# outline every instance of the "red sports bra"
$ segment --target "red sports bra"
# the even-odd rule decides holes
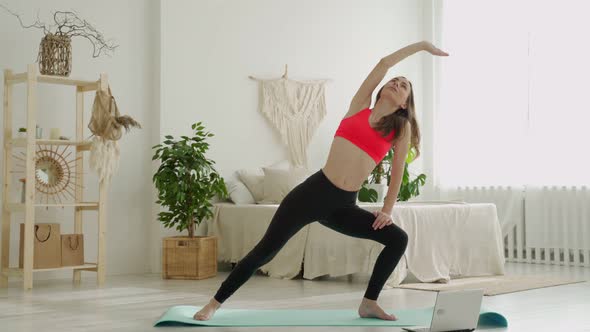
[[[391,140],[396,132],[392,131],[386,138],[382,136],[381,132],[371,127],[369,123],[369,116],[372,111],[368,108],[358,112],[352,116],[346,118],[341,121],[339,126],[335,133],[334,137],[339,136],[348,140],[363,150],[374,159],[375,163],[377,164],[384,158],[391,146],[390,140]]]

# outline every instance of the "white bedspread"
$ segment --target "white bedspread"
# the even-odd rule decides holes
[[[218,261],[235,263],[242,259],[259,241],[263,236],[279,204],[249,204],[215,203],[214,219],[208,221],[207,235],[216,235],[218,239]],[[304,251],[309,228],[307,225],[294,235],[270,262],[259,269],[275,278],[293,278],[299,273],[302,266]]]
[[[503,242],[495,205],[491,204],[470,204],[454,202],[423,202],[405,203],[397,202],[393,211],[393,219],[409,235],[409,243],[404,255],[385,285],[398,286],[410,272],[421,282],[447,282],[453,277],[457,277],[504,274]],[[310,279],[323,275],[337,276],[361,272],[370,273],[383,245],[373,241],[350,237],[327,228],[318,223],[311,224],[305,249],[304,264],[304,278]],[[358,204],[369,212],[381,209],[381,204]]]
[[[409,234],[409,245],[404,255],[385,285],[391,287],[399,285],[410,272],[423,282],[448,282],[450,278],[459,277],[504,274],[503,241],[495,205],[483,203],[441,202],[397,202],[393,211],[394,221]],[[311,223],[290,239],[273,260],[260,269],[264,272],[279,278],[292,278],[298,274],[303,262],[305,279],[312,279],[323,275],[338,276],[356,273],[370,273],[383,245],[374,241],[346,236],[316,223]],[[263,235],[278,205],[215,203],[215,218],[209,221],[208,234],[219,236],[219,261],[237,262],[254,247]],[[380,210],[382,203],[358,203],[361,207],[369,211]]]

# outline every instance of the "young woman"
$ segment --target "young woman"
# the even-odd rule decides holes
[[[370,109],[372,94],[390,68],[408,56],[423,50],[437,56],[449,55],[425,40],[405,47],[381,59],[362,84],[352,100],[348,111],[336,131],[325,166],[294,188],[281,202],[263,238],[233,269],[209,303],[194,315],[195,320],[209,320],[222,303],[250,278],[258,268],[270,261],[291,237],[307,224],[316,221],[327,227],[350,236],[374,240],[385,246],[377,259],[367,288],[358,310],[360,317],[373,317],[386,320],[397,320],[395,316],[386,313],[377,303],[379,293],[405,251],[408,240],[407,234],[393,222],[391,214],[399,192],[405,161],[409,148],[414,147],[418,158],[420,154],[420,132],[416,118],[412,86],[409,80],[401,76],[391,79],[377,93],[374,108]],[[359,207],[356,202],[359,189],[377,164],[382,160],[393,145],[394,152],[390,185],[381,211],[372,213]]]

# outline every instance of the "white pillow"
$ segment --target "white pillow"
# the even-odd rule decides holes
[[[253,197],[256,202],[262,199],[263,195],[263,187],[264,173],[260,167],[255,169],[243,169],[237,171],[238,176],[241,181],[247,188]]]
[[[302,167],[295,167],[287,169],[274,167],[263,167],[264,176],[263,187],[264,188],[262,200],[256,202],[260,204],[275,204],[280,203],[287,194],[295,187],[304,181],[310,174],[309,169]]]
[[[236,172],[239,178],[247,188],[250,192],[256,202],[263,200],[264,192],[263,185],[264,177],[265,175],[262,168],[258,167],[259,168],[245,169],[237,170]],[[276,162],[269,167],[286,169],[290,166],[288,160],[283,160]]]
[[[237,204],[255,204],[255,199],[245,185],[241,181],[237,180],[231,180],[225,181],[226,185],[231,201]]]

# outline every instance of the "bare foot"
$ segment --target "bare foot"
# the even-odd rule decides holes
[[[221,304],[214,299],[211,299],[209,303],[206,305],[193,316],[194,319],[202,321],[211,319]]]
[[[360,317],[365,318],[371,317],[386,320],[392,320],[394,321],[398,319],[392,314],[385,313],[383,309],[378,305],[376,301],[370,300],[364,298],[358,310]]]

